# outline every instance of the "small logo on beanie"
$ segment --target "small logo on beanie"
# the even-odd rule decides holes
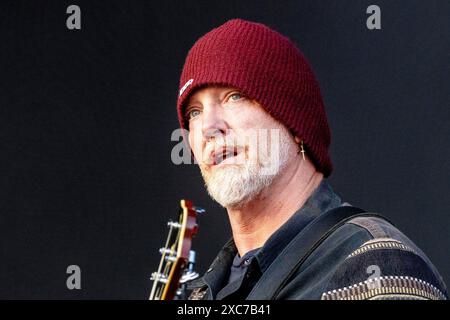
[[[179,92],[179,96],[181,96],[183,93],[187,88],[187,87],[193,83],[194,79],[189,79],[191,80],[188,80],[180,90]]]

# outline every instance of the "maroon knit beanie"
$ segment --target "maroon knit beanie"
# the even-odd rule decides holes
[[[251,99],[256,100],[273,117],[283,124],[298,137],[303,140],[306,151],[318,170],[328,177],[332,170],[332,164],[329,156],[330,132],[318,83],[308,62],[298,48],[286,37],[264,25],[239,19],[233,19],[207,33],[197,41],[188,53],[180,79],[179,96],[177,105],[180,124],[181,128],[188,128],[187,122],[184,118],[184,104],[195,89],[209,85],[223,85],[238,88]]]

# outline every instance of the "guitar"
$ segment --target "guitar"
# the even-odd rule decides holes
[[[169,232],[164,247],[159,250],[162,255],[157,272],[152,273],[151,280],[153,280],[153,284],[149,300],[165,300],[184,299],[184,293],[187,282],[198,278],[199,274],[194,271],[193,268],[195,261],[195,252],[191,250],[191,243],[198,230],[197,219],[197,214],[205,212],[205,210],[198,207],[194,207],[191,201],[187,200],[181,200],[179,217],[177,222],[168,221]]]

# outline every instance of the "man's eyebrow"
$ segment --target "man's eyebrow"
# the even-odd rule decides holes
[[[201,104],[197,99],[196,99],[189,98],[186,103],[186,107],[192,106],[191,105],[196,103]]]

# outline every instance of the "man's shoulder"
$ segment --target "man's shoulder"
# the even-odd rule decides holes
[[[448,293],[442,278],[427,256],[420,249],[417,245],[392,224],[382,217],[370,216],[361,216],[349,220],[342,226],[328,239],[328,254],[336,257],[336,264],[331,273],[321,299],[445,299]]]

